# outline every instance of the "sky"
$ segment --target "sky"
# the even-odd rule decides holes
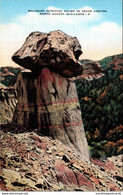
[[[18,65],[11,61],[11,57],[22,45],[29,34],[34,31],[47,32],[55,30],[61,30],[69,35],[77,37],[82,47],[83,54],[80,57],[80,59],[84,59],[99,60],[105,57],[112,55],[118,54],[123,52],[122,49],[122,0],[60,0],[0,0],[0,66],[16,66]],[[35,12],[35,10],[55,10],[62,11],[65,15],[44,15],[40,15],[40,12]],[[66,12],[63,10],[69,11],[74,9],[74,14],[80,13],[85,15],[67,15],[65,14],[71,12]],[[89,9],[92,12],[84,12]]]

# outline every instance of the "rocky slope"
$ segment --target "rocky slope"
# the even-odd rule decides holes
[[[1,173],[0,180],[1,190],[18,191],[121,191],[122,189],[122,160],[122,156],[114,157],[102,161],[94,159],[91,159],[91,162],[87,162],[78,154],[75,151],[64,145],[58,140],[54,140],[50,137],[42,136],[37,134],[37,132],[25,132],[25,128],[14,125],[2,127],[0,134],[1,138],[0,147],[1,158],[0,165],[1,166],[0,173]]]

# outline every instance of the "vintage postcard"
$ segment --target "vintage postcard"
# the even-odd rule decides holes
[[[60,1],[56,0],[0,0],[0,90],[0,175],[0,189],[2,195],[12,195],[19,194],[24,195],[38,193],[66,192],[91,194],[116,194],[121,195],[123,178],[122,168],[123,164],[123,122],[122,118],[123,114],[123,61],[122,38],[122,0],[64,0]]]

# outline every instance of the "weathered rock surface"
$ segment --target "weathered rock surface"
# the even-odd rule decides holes
[[[17,108],[15,112],[13,121],[25,125],[29,128],[36,128],[44,135],[48,135],[61,141],[65,144],[73,148],[89,161],[90,157],[87,142],[82,122],[80,107],[76,90],[75,84],[70,81],[64,77],[69,77],[76,76],[82,74],[83,69],[78,60],[79,57],[82,52],[81,47],[77,39],[77,38],[67,35],[61,31],[53,31],[48,34],[46,33],[35,32],[30,34],[23,46],[13,55],[12,59],[17,63],[22,66],[31,70],[33,72],[24,72],[20,73],[17,80],[18,102]]]
[[[14,116],[13,121],[24,125],[28,128],[37,129],[44,135],[51,136],[61,141],[65,144],[75,148],[77,152],[78,152],[89,161],[89,157],[90,159],[87,143],[83,126],[81,112],[75,85],[74,83],[70,81],[56,73],[52,72],[47,68],[44,68],[38,77],[36,78],[32,72],[21,72],[18,76],[17,82],[18,102]]]
[[[122,168],[112,162],[118,160],[121,164],[122,160],[121,156],[109,158],[106,162],[104,162],[94,159],[90,162],[86,162],[80,157],[82,156],[77,155],[76,151],[66,146],[59,141],[58,140],[54,140],[50,137],[43,136],[39,136],[36,132],[27,132],[21,133],[17,132],[17,131],[18,127],[13,129],[11,126],[9,126],[9,133],[8,129],[4,128],[4,131],[0,131],[1,138],[0,147],[0,155],[1,153],[0,162],[0,186],[2,191],[66,191],[122,191]],[[21,126],[20,132],[26,131]],[[13,132],[19,133],[17,134],[11,132],[11,127]]]
[[[1,85],[0,90],[0,125],[5,124],[11,123],[12,121],[14,112],[16,107],[17,101],[17,94],[14,88],[9,88],[5,87],[7,88],[4,87],[4,89]]]
[[[55,72],[68,77],[77,76],[81,74],[83,69],[79,62],[78,63],[78,59],[82,52],[81,47],[76,37],[72,37],[66,34],[61,31],[54,31],[47,33],[35,32],[31,33],[27,38],[24,44],[12,57],[13,61],[14,61],[21,66],[28,69],[32,70],[33,72],[40,73],[42,67],[47,67]]]

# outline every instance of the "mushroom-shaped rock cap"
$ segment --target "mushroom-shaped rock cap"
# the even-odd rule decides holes
[[[77,38],[76,37],[72,37],[68,35],[63,32],[58,30],[59,31],[53,31],[49,33],[33,32],[27,37],[25,42],[21,48],[16,52],[14,54],[12,57],[12,60],[21,66],[28,69],[32,70],[33,72],[37,72],[46,66],[53,71],[67,77],[71,77],[81,75],[83,69],[81,65],[78,61],[79,56],[82,54],[81,47]]]

